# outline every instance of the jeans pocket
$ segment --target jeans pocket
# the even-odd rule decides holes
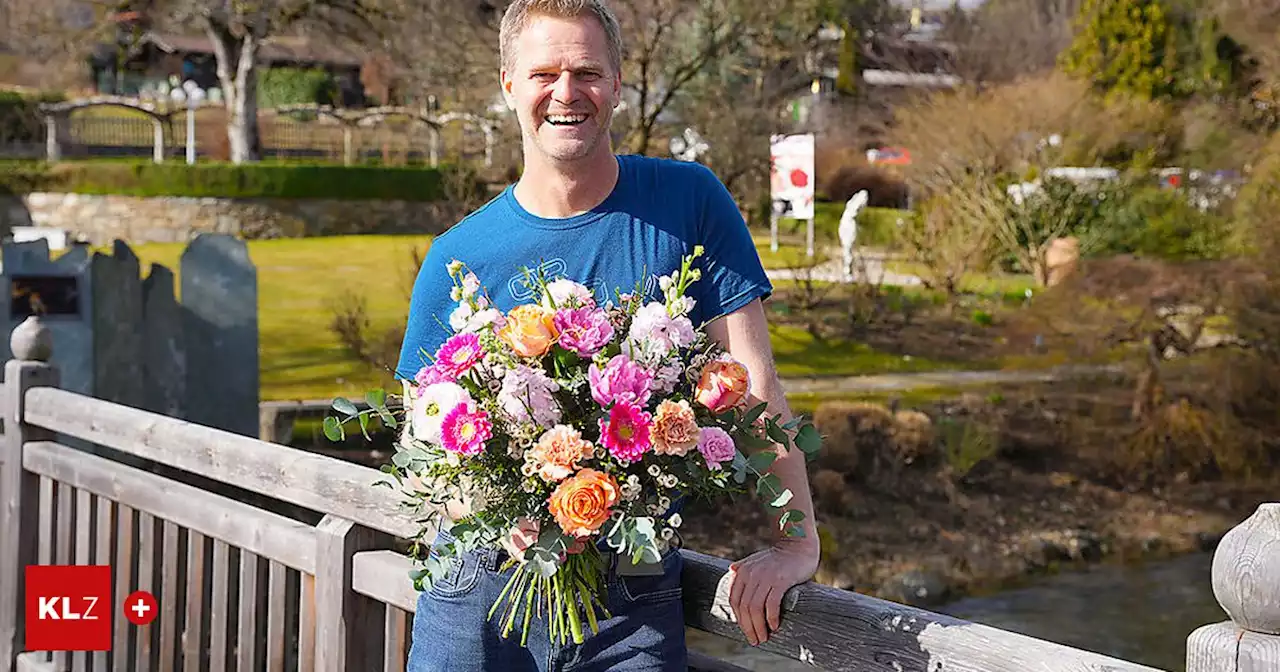
[[[433,597],[460,597],[474,590],[479,582],[479,573],[480,565],[473,553],[462,553],[454,556],[451,562],[452,566],[444,576],[433,584],[429,592]]]
[[[663,573],[659,575],[646,575],[640,576],[624,575],[618,577],[618,585],[623,598],[629,603],[661,604],[682,599],[682,559],[678,552],[672,550],[663,559]]]

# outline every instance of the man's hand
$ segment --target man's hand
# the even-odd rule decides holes
[[[777,542],[772,546],[731,564],[729,570],[733,575],[731,580],[729,602],[739,625],[748,641],[754,646],[765,643],[770,633],[780,628],[781,599],[787,590],[812,578],[817,570],[819,562],[819,547],[817,538],[789,538]]]
[[[522,563],[526,561],[525,552],[538,541],[540,534],[540,526],[537,521],[526,518],[521,518],[516,526],[510,529],[507,536],[502,539],[501,544],[511,557]],[[581,539],[573,539],[568,543],[565,553],[570,554],[581,553],[587,547]]]

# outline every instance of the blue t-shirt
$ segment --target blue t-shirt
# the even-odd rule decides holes
[[[593,289],[598,305],[616,302],[617,293],[632,293],[642,281],[649,300],[662,300],[657,278],[674,273],[696,244],[704,246],[704,254],[694,262],[703,275],[688,291],[696,303],[690,317],[696,328],[773,292],[747,227],[729,192],[711,171],[702,165],[650,157],[619,155],[619,181],[609,196],[591,211],[567,218],[551,219],[535,216],[519,205],[511,187],[432,241],[413,290],[396,377],[412,379],[450,335],[449,316],[457,304],[449,297],[453,284],[445,265],[457,259],[475,273],[495,308],[505,313],[518,304],[533,302],[534,294],[525,284],[524,267],[532,270],[540,266],[546,279],[567,278]]]

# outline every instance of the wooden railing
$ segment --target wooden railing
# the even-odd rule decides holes
[[[16,328],[10,340],[16,359],[5,364],[3,430],[0,465],[0,672],[37,670],[192,671],[199,670],[404,671],[417,595],[407,577],[411,561],[398,550],[416,528],[390,488],[372,487],[384,474],[358,465],[201,426],[59,389],[48,331],[34,317]],[[1152,668],[813,583],[795,587],[784,599],[783,625],[762,648],[827,670],[1023,672],[1134,671]],[[1215,557],[1213,587],[1231,620],[1201,628],[1188,638],[1188,672],[1280,670],[1280,505],[1270,503],[1226,536]],[[25,651],[23,567],[36,564],[109,564],[114,572],[113,614],[121,614],[125,595],[145,589],[157,596],[160,617],[144,628],[115,617],[112,651],[91,653]],[[687,625],[743,642],[727,606],[728,561],[685,549],[684,601]],[[690,669],[729,670],[742,668],[694,654]]]

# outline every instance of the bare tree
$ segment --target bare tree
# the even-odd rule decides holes
[[[330,40],[376,42],[379,34],[394,18],[383,0],[260,0],[254,4],[230,0],[127,0],[119,9],[137,12],[153,25],[202,32],[211,41],[216,60],[216,69],[227,111],[227,132],[231,162],[240,163],[259,160],[260,156],[257,110],[258,95],[257,82],[262,48],[274,37],[310,32]]]
[[[1068,46],[1074,33],[1074,24],[1081,0],[990,0],[968,14],[959,9],[945,28],[944,39],[956,45],[955,74],[968,82],[1009,82],[1024,76],[1042,73],[1055,67],[1059,53]]]

